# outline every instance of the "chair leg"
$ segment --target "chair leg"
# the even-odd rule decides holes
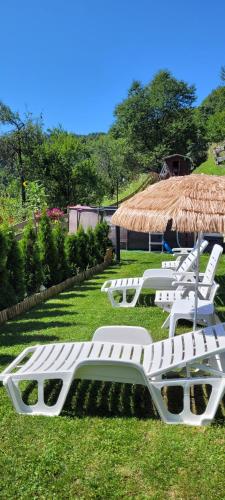
[[[62,409],[70,387],[72,380],[71,374],[67,375],[64,375],[60,377],[63,383],[60,393],[57,400],[55,404],[51,406],[46,405],[44,401],[44,381],[49,379],[45,377],[42,377],[37,380],[38,386],[38,400],[36,404],[32,405],[28,405],[23,402],[20,389],[19,388],[19,382],[23,380],[13,380],[13,376],[10,376],[3,382],[6,387],[8,393],[17,412],[21,414],[38,415],[55,416],[59,415]],[[29,380],[32,382],[34,379]]]
[[[221,323],[219,316],[214,312],[213,317],[213,323],[211,324],[215,325],[213,324],[217,324]]]
[[[169,314],[164,322],[161,327],[162,329],[165,328],[169,328],[170,322],[170,316],[172,315]]]
[[[155,404],[160,415],[164,422],[172,424],[203,425],[209,424],[213,419],[222,398],[225,392],[225,378],[211,378],[205,377],[201,379],[180,379],[157,381],[149,381],[149,390]],[[212,391],[204,413],[199,415],[192,413],[191,406],[190,387],[196,385],[202,385],[207,384],[212,386]],[[183,386],[183,410],[178,414],[171,413],[166,406],[160,390],[165,386]]]
[[[115,301],[114,296],[114,292],[110,290],[108,290],[108,295],[110,302],[113,308],[114,307],[120,307],[120,305],[121,303]]]
[[[141,292],[141,287],[138,287],[135,292],[134,296],[131,302],[127,304],[131,307],[135,307],[136,305]]]
[[[171,313],[170,316],[169,333],[169,338],[174,337],[175,332],[176,328],[176,325],[179,318],[175,314]]]
[[[133,298],[129,303],[127,300],[127,294],[129,290],[129,288],[125,288],[120,290],[116,290],[112,291],[113,290],[108,290],[108,294],[110,302],[113,307],[135,307],[141,291],[141,287],[139,287],[135,289],[135,292]],[[117,292],[121,293],[122,299],[120,302],[116,302],[114,298],[114,293],[115,293]],[[130,290],[134,290],[134,288],[130,289]]]

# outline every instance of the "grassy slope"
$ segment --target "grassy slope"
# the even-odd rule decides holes
[[[224,417],[224,402],[220,407],[215,424],[208,427],[171,426],[163,424],[157,417],[146,390],[142,387],[104,383],[90,383],[84,381],[74,383],[61,416],[52,418],[42,417],[28,417],[17,415],[11,405],[4,388],[0,386],[1,439],[0,450],[1,472],[0,485],[1,497],[5,499],[27,499],[31,497],[45,499],[87,499],[91,498],[104,499],[122,498],[163,500],[167,498],[176,499],[224,499]],[[139,306],[133,309],[112,309],[105,294],[100,292],[100,284],[109,277],[141,275],[146,267],[159,267],[164,255],[139,252],[124,252],[121,266],[115,266],[89,281],[37,307],[16,320],[10,322],[0,328],[1,355],[0,360],[2,366],[10,362],[25,346],[45,342],[90,339],[94,330],[99,326],[107,324],[124,324],[144,326],[150,330],[155,340],[166,337],[168,332],[160,328],[165,316],[161,310],[152,306],[153,294],[142,295]],[[223,284],[225,257],[219,267],[218,279]],[[217,300],[222,319],[225,309],[220,302],[225,299],[222,293]],[[179,332],[189,328],[182,325]]]
[[[119,200],[121,200],[130,195],[135,191],[146,181],[149,174],[141,173],[138,178],[134,180],[130,183],[124,187],[122,184],[121,189],[119,189]],[[116,204],[116,200],[115,195],[113,198],[109,198],[105,197],[103,200],[102,205],[104,206],[108,206],[114,204]]]
[[[211,147],[208,154],[208,159],[198,167],[195,169],[193,173],[202,173],[210,175],[225,175],[225,165],[216,165],[212,152],[212,151]]]

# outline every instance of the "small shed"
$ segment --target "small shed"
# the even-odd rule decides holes
[[[192,161],[189,157],[178,154],[174,154],[163,158],[163,165],[160,174],[160,179],[163,180],[167,179],[172,176],[179,176],[188,175],[190,174],[193,167]]]

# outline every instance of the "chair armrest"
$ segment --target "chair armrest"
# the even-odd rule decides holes
[[[182,255],[185,255],[191,252],[192,250],[192,248],[173,248],[172,250],[173,254],[180,255],[178,254]]]
[[[110,286],[112,282],[113,281],[109,280],[105,282],[104,283],[101,288],[101,291],[107,292],[110,287]]]
[[[184,286],[189,288],[190,288],[190,289],[195,287],[196,283],[197,282],[193,282],[187,281],[188,282],[183,281],[177,282],[178,281],[174,281],[173,283],[172,281],[172,286],[176,286],[179,283],[179,285],[186,285]],[[212,283],[208,284],[200,282],[198,282],[198,286],[201,287],[209,288],[210,287],[214,284]]]
[[[4,371],[0,373],[0,381],[4,381],[4,378],[12,372],[19,364],[28,354],[34,352],[38,346],[38,345],[30,347],[24,349],[16,358]]]
[[[196,279],[196,271],[183,272],[179,272],[179,268],[178,271],[174,271],[174,274],[175,278],[181,278],[179,277],[186,278],[192,278]],[[204,277],[204,273],[199,273],[199,278],[203,278]]]

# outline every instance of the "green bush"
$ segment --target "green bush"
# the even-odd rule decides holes
[[[33,227],[32,223],[29,223],[25,228],[23,233],[23,237],[21,241],[21,246],[24,262],[25,286],[27,295],[30,295],[34,293],[39,292],[41,284],[43,283],[43,274],[41,265],[39,248],[37,242],[37,238],[35,229]]]
[[[53,235],[56,251],[56,268],[55,270],[56,280],[58,283],[64,280],[68,277],[68,273],[69,273],[67,260],[66,256],[65,245],[65,234],[60,222],[58,222],[54,228],[53,231]]]
[[[225,111],[221,111],[214,114],[209,117],[206,123],[207,131],[207,136],[210,142],[216,142],[223,141],[225,138]]]
[[[65,246],[67,261],[69,269],[69,273],[73,276],[77,274],[78,270],[78,250],[77,235],[75,234],[68,234],[65,241]]]
[[[77,233],[77,237],[78,255],[78,260],[77,264],[80,271],[84,271],[88,266],[89,262],[88,247],[88,237],[84,230],[82,226],[79,226]]]
[[[104,258],[106,251],[107,247],[112,244],[111,243],[108,237],[109,232],[109,228],[108,224],[104,221],[105,222],[98,223],[95,228],[95,232],[96,242],[99,254],[98,261],[98,262],[102,262]]]
[[[88,263],[89,267],[94,267],[97,263],[99,259],[99,253],[96,240],[95,231],[90,227],[88,227],[86,235],[87,233],[88,242],[87,246],[88,252]]]
[[[44,213],[40,219],[38,231],[38,240],[40,251],[40,257],[43,271],[43,275],[44,279],[43,282],[44,286],[49,287],[55,284],[57,280],[55,271],[57,263],[56,249],[52,229],[51,222],[48,216]]]
[[[14,290],[10,282],[9,277],[9,272],[7,268],[7,257],[8,251],[7,238],[7,234],[4,229],[0,229],[0,309],[8,308],[7,307],[16,303],[16,295]]]
[[[75,234],[65,236],[60,223],[52,230],[51,222],[45,213],[41,218],[39,223],[38,238],[31,222],[25,227],[20,245],[16,240],[15,235],[12,229],[0,229],[0,310],[23,300],[25,293],[28,295],[39,292],[41,283],[48,287],[65,280],[69,275],[72,276],[103,261],[107,246],[110,244],[108,237],[108,232],[109,228],[105,222],[98,224],[95,229],[89,228],[86,233],[81,226]]]
[[[7,261],[6,265],[8,272],[9,282],[13,289],[14,290],[16,302],[20,302],[24,299],[25,291],[25,286],[24,265],[24,261],[21,248],[17,240],[16,239],[15,234],[12,228],[9,228],[7,232],[8,249],[7,254]]]

